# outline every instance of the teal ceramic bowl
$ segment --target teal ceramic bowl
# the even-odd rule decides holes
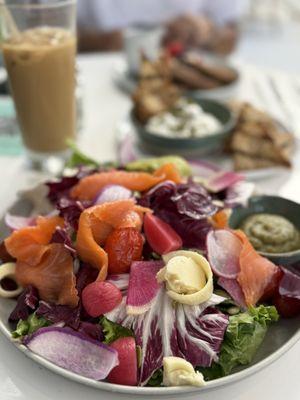
[[[229,226],[234,229],[239,228],[244,220],[249,216],[255,214],[263,213],[276,214],[284,217],[290,221],[300,230],[300,204],[290,200],[277,196],[254,196],[250,199],[247,207],[238,207],[233,210],[229,220]],[[300,249],[294,251],[283,253],[274,253],[258,252],[262,255],[266,257],[278,265],[287,265],[298,262],[300,261]]]
[[[233,112],[224,104],[214,100],[201,98],[203,99],[191,99],[203,108],[204,111],[213,115],[220,121],[221,127],[215,134],[198,138],[171,138],[160,136],[149,131],[145,127],[135,116],[134,110],[132,110],[130,117],[141,144],[151,151],[158,154],[179,154],[185,156],[196,156],[208,154],[219,151],[222,149],[226,140],[229,136],[236,124],[236,118]]]

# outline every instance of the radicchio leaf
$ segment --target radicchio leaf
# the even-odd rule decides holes
[[[93,323],[85,321],[81,321],[79,326],[78,331],[79,332],[84,334],[95,340],[103,341],[104,337],[102,329],[99,323]]]
[[[59,215],[64,218],[65,223],[67,224],[76,231],[78,230],[78,224],[79,218],[84,209],[89,207],[91,206],[91,202],[85,201],[80,202],[82,201],[66,198],[68,197],[64,197],[60,199],[56,202],[56,207],[59,211]]]
[[[224,298],[219,296],[213,295],[209,301],[199,306],[194,307],[178,305],[175,307],[166,292],[165,287],[161,287],[150,309],[144,314],[137,316],[128,316],[126,313],[126,297],[124,296],[121,304],[111,312],[105,315],[110,320],[116,322],[134,331],[137,345],[141,347],[143,353],[139,377],[139,385],[145,385],[155,371],[162,367],[162,361],[164,356],[174,356],[185,357],[187,361],[194,362],[199,361],[201,365],[206,366],[211,364],[213,360],[217,360],[219,351],[228,322],[227,317],[212,307],[222,302]],[[190,346],[194,351],[189,351]]]
[[[228,317],[221,313],[221,312],[210,306],[210,304],[217,303],[219,302],[218,296],[214,296],[208,302],[197,306],[178,305],[177,312],[177,331],[179,347],[184,356],[185,359],[192,363],[193,366],[198,366],[207,367],[211,365],[213,361],[218,361],[218,355],[228,323]]]
[[[94,169],[87,167],[82,166],[78,168],[75,174],[71,176],[63,176],[59,179],[54,181],[50,181],[46,182],[46,186],[48,186],[48,193],[47,198],[53,203],[57,203],[62,197],[68,198],[69,196],[70,189],[74,186],[83,178],[98,171],[98,169]]]
[[[41,300],[35,314],[39,316],[43,316],[47,320],[55,324],[63,322],[66,325],[76,330],[80,327],[80,306],[73,308],[63,305],[58,305],[50,304]]]
[[[185,247],[204,249],[206,236],[211,228],[211,224],[207,218],[216,213],[219,209],[212,198],[207,191],[202,185],[191,182],[185,184],[175,185],[169,181],[156,186],[143,196],[138,202],[142,205],[151,208],[157,216],[172,226],[182,239]]]
[[[51,239],[50,243],[60,243],[64,244],[65,248],[70,251],[73,256],[75,257],[76,255],[76,250],[73,243],[72,242],[70,235],[66,228],[57,227]]]
[[[9,317],[9,321],[13,322],[18,321],[21,319],[26,320],[29,316],[36,308],[38,305],[39,298],[38,297],[38,293],[37,289],[30,285],[30,286],[26,287],[20,295],[17,300],[17,304],[14,309],[11,313]]]
[[[95,268],[86,263],[82,263],[76,275],[76,288],[78,292],[79,297],[80,296],[84,288],[89,284],[95,281],[98,275],[99,271]]]

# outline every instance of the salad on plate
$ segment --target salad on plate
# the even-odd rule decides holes
[[[21,343],[33,352],[58,366],[87,378],[121,385],[140,386],[203,386],[209,380],[220,378],[234,372],[236,367],[249,364],[263,341],[269,326],[281,317],[291,317],[300,314],[300,274],[296,267],[286,269],[259,255],[244,232],[228,228],[228,218],[233,207],[246,205],[255,187],[239,174],[220,170],[205,162],[190,164],[180,157],[172,156],[135,161],[125,165],[99,164],[80,153],[75,152],[64,175],[60,179],[46,183],[47,195],[44,200],[51,212],[40,215],[38,208],[28,217],[6,214],[5,220],[11,231],[1,246],[0,257],[3,263],[0,267],[1,297],[17,298],[9,318],[12,339]]]

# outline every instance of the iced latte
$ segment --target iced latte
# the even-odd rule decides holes
[[[10,84],[25,145],[30,150],[37,153],[51,153],[63,151],[67,148],[67,139],[75,136],[75,67],[76,39],[74,35],[68,31],[60,28],[44,27],[39,27],[23,31],[17,36],[5,41],[2,45],[4,59],[9,77]]]

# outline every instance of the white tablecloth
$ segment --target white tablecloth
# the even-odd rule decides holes
[[[115,154],[115,128],[118,122],[125,116],[129,109],[130,102],[126,95],[121,93],[112,83],[112,73],[115,62],[121,60],[119,55],[99,55],[80,58],[79,64],[82,75],[84,106],[85,110],[84,121],[84,131],[79,140],[81,148],[97,159],[106,160],[112,159]],[[55,399],[68,400],[78,400],[133,398],[98,391],[66,380],[40,367],[20,353],[0,334],[0,400],[51,400]],[[295,400],[300,399],[300,382],[299,377],[300,353],[300,343],[298,343],[281,358],[269,367],[239,383],[213,391],[185,397],[206,400],[224,399],[241,400],[267,399],[278,400],[286,399]],[[18,190],[35,183],[38,177],[26,169],[23,159],[8,158],[0,158],[1,188],[0,211],[2,212],[14,199]],[[280,176],[275,176],[267,181],[258,182],[258,186],[264,191],[282,194],[293,199],[300,199],[300,161],[298,156],[294,171]]]

